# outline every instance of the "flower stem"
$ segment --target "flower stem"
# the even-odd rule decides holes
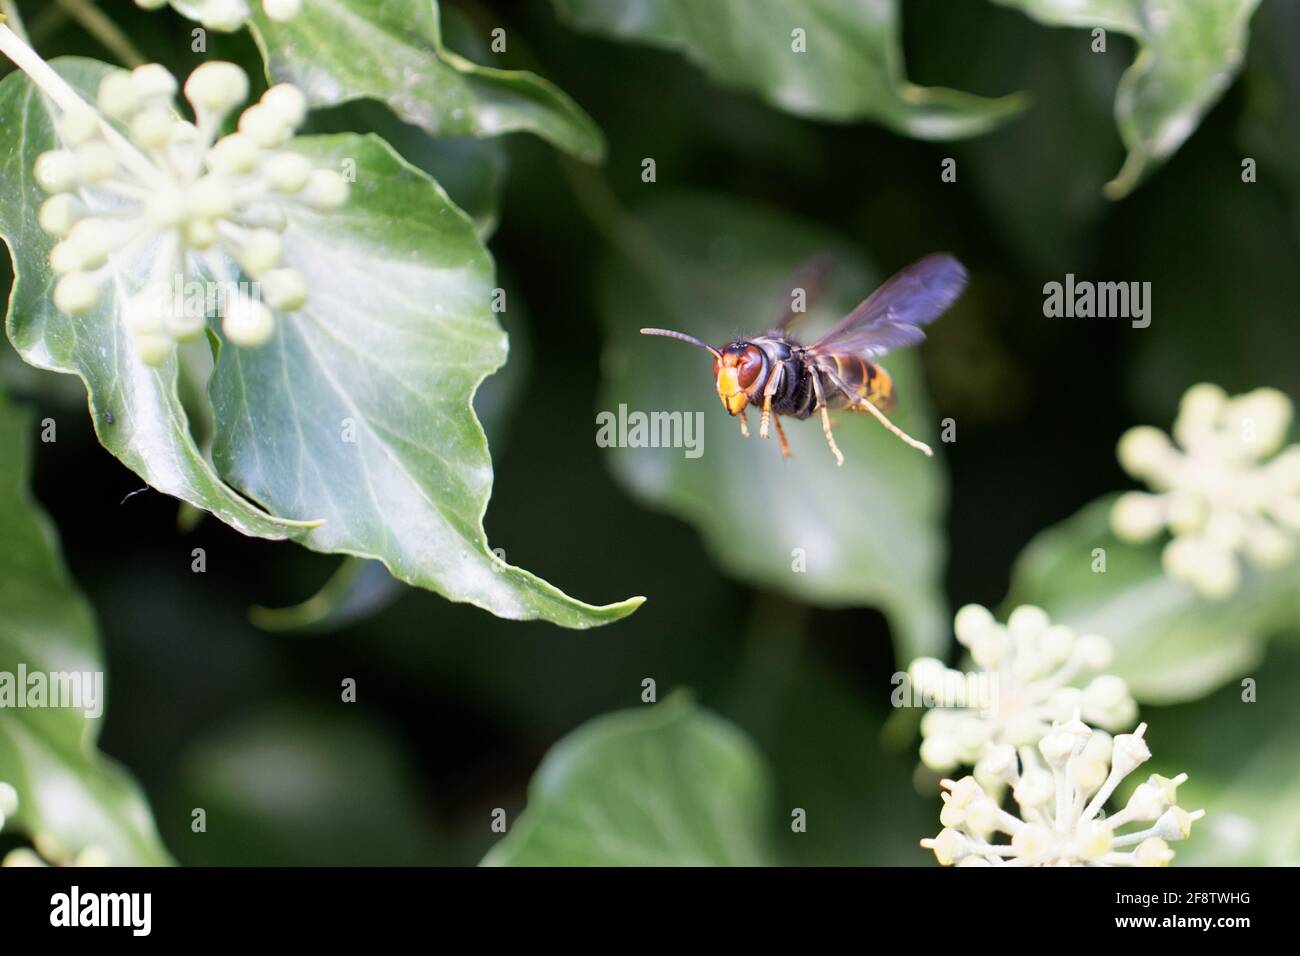
[[[147,60],[120,27],[91,0],[57,0],[58,4],[89,33],[94,37],[122,63],[127,66],[134,67],[145,64]]]
[[[97,117],[103,134],[119,153],[120,158],[147,182],[151,181],[156,172],[152,163],[132,144],[105,120],[42,58],[2,21],[0,21],[0,52],[14,62],[51,101],[65,113],[87,110]]]

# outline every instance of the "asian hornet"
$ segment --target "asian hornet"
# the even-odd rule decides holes
[[[826,439],[839,466],[845,462],[832,433],[829,410],[868,411],[901,440],[930,456],[931,448],[904,433],[883,414],[895,406],[892,378],[875,360],[893,349],[917,344],[925,339],[923,328],[944,313],[960,295],[968,277],[965,269],[952,255],[937,253],[925,257],[895,274],[833,327],[810,345],[801,345],[787,334],[787,328],[801,313],[787,308],[773,327],[761,335],[732,341],[717,349],[692,336],[672,330],[645,328],[640,333],[674,338],[704,348],[713,354],[717,394],[729,414],[740,417],[742,433],[748,438],[747,405],[761,407],[759,436],[768,438],[769,420],[775,423],[782,454],[789,458],[789,449],[779,416],[786,415],[802,420],[819,414]],[[828,266],[824,259],[815,259],[796,273],[796,283],[819,284]]]

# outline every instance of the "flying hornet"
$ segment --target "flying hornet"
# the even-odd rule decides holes
[[[669,337],[698,346],[712,353],[717,394],[728,414],[739,417],[743,436],[750,434],[746,411],[750,405],[760,408],[759,436],[767,439],[770,423],[774,423],[783,457],[789,457],[789,448],[780,419],[782,415],[804,420],[819,414],[827,443],[839,466],[845,462],[833,436],[829,410],[867,411],[898,438],[931,457],[932,448],[906,434],[886,416],[896,402],[892,378],[875,360],[895,349],[919,344],[926,337],[923,328],[944,313],[960,295],[968,278],[965,268],[951,255],[936,252],[900,270],[816,341],[802,346],[786,330],[802,312],[788,307],[771,329],[759,335],[732,341],[717,348],[683,332],[653,328],[641,328],[641,334]],[[796,286],[820,284],[828,267],[827,259],[818,257],[796,272]]]

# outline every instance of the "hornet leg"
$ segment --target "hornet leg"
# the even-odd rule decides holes
[[[852,408],[867,411],[876,417],[885,428],[912,447],[921,451],[928,457],[933,457],[933,451],[928,445],[915,439],[908,435],[899,428],[880,410],[873,404],[859,396],[840,378],[833,372],[823,368],[824,373],[835,386],[841,390],[850,402]]]
[[[779,416],[774,416],[773,420],[775,425],[780,445],[781,452],[784,458],[791,458],[789,447]]]
[[[767,439],[769,423],[771,416],[771,405],[774,394],[780,384],[784,371],[784,364],[777,364],[769,375],[763,391],[764,398],[760,420],[759,436]]]
[[[833,436],[826,402],[821,383],[819,369],[812,369],[812,381],[816,399],[816,407],[820,415],[825,436],[829,446],[837,461],[837,466],[842,466],[844,462],[844,457],[838,448]]]
[[[750,437],[750,433],[747,418],[746,412],[743,408],[739,414],[740,425],[742,436],[746,438]]]

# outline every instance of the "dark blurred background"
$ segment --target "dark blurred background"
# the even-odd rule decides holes
[[[243,537],[212,519],[178,534],[176,503],[153,492],[122,500],[141,483],[95,443],[83,407],[32,394],[59,422],[59,443],[37,448],[36,492],[57,523],[72,571],[99,613],[111,682],[104,749],[130,767],[146,789],[169,847],[181,863],[475,863],[492,843],[491,808],[521,809],[528,779],[549,745],[588,718],[638,703],[642,677],[655,677],[661,696],[682,685],[752,734],[772,765],[780,805],[805,805],[822,825],[786,847],[797,861],[829,863],[922,863],[914,840],[935,829],[936,802],[911,788],[914,746],[892,747],[881,734],[894,658],[884,617],[871,609],[817,610],[756,591],[721,574],[687,524],[641,509],[614,482],[592,437],[602,341],[592,288],[608,246],[580,209],[554,150],[527,136],[513,136],[494,254],[524,308],[503,321],[530,342],[523,389],[492,445],[497,481],[486,520],[491,545],[572,594],[597,603],[645,593],[649,602],[625,622],[585,633],[507,621],[412,590],[376,616],[329,635],[263,634],[248,623],[249,606],[293,604],[317,590],[339,559]],[[828,227],[861,246],[885,274],[934,249],[950,249],[971,267],[971,289],[920,351],[938,414],[960,418],[961,439],[943,451],[950,478],[948,600],[1000,603],[1013,559],[1034,534],[1102,493],[1128,485],[1112,454],[1117,435],[1134,422],[1168,423],[1184,388],[1206,378],[1234,391],[1270,384],[1300,395],[1294,316],[1300,292],[1297,222],[1300,26],[1295,4],[1271,0],[1256,14],[1245,72],[1182,149],[1131,197],[1113,205],[1100,192],[1124,159],[1111,108],[1115,86],[1134,49],[1116,34],[1106,55],[1089,53],[1086,31],[1045,29],[1013,11],[969,0],[907,0],[905,45],[910,79],[990,95],[1027,90],[1034,102],[1023,115],[983,138],[952,144],[914,142],[870,125],[838,126],[800,120],[713,84],[681,57],[568,32],[545,3],[456,4],[483,33],[504,25],[512,41],[503,65],[536,70],[566,90],[604,129],[611,150],[602,174],[622,202],[636,205],[642,157],[656,158],[659,182],[761,200]],[[1142,331],[1121,322],[1044,319],[1042,285],[1065,275],[1153,283],[1154,324]],[[174,64],[190,27],[177,17],[123,12],[140,46]],[[60,31],[45,52],[106,56],[74,31]],[[277,740],[295,739],[302,766],[276,774]],[[340,680],[357,679],[358,702],[342,713]],[[191,807],[207,807],[208,834],[190,834]],[[1242,157],[1259,160],[1259,183],[1241,183]],[[942,158],[958,159],[958,183],[939,182]],[[190,573],[190,552],[206,548],[207,574]],[[676,358],[656,349],[645,362]]]

